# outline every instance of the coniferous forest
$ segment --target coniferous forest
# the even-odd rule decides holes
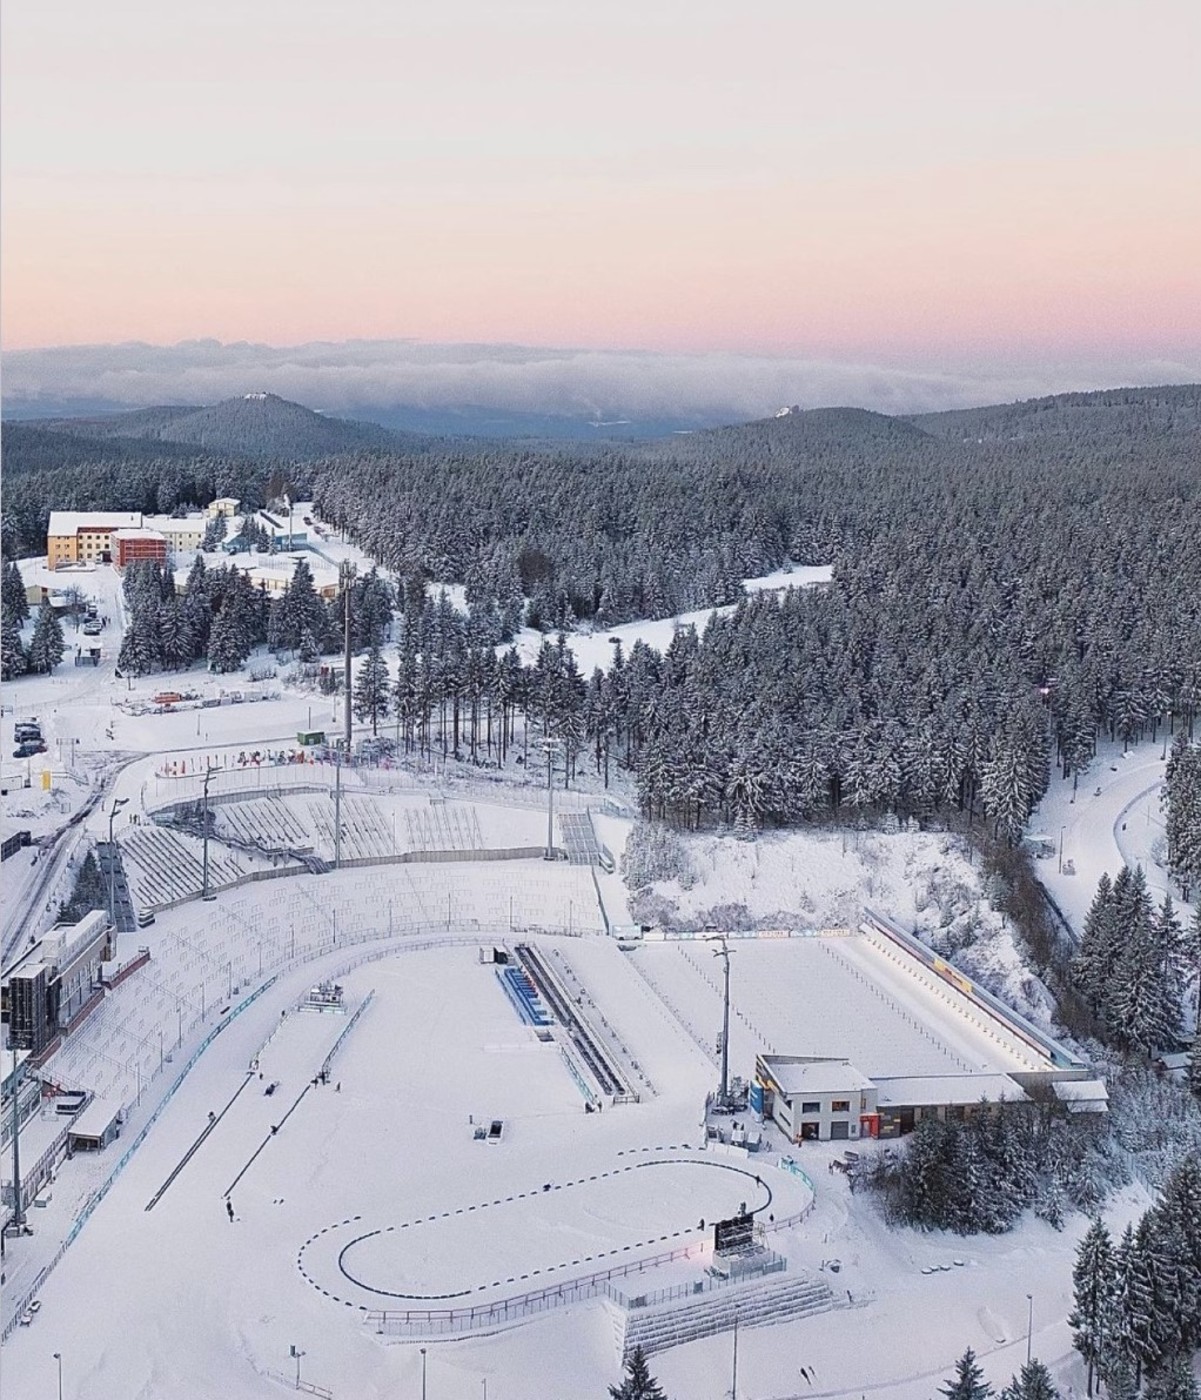
[[[79,463],[83,438],[43,468],[28,443],[5,502],[5,542],[9,554],[39,549],[50,508],[196,506],[220,492],[267,500],[272,477],[313,493],[319,513],[401,578],[400,680],[390,696],[375,682],[359,707],[376,725],[391,713],[404,746],[496,762],[507,756],[518,712],[565,745],[567,779],[585,763],[608,778],[619,765],[633,773],[645,813],[685,826],[723,820],[742,827],[885,810],[912,816],[981,811],[1004,840],[1015,840],[1055,766],[1076,779],[1087,770],[1098,734],[1123,740],[1196,730],[1201,673],[1201,389],[1186,387],[1065,396],[1006,407],[904,420],[856,410],[818,410],[641,445],[556,445],[419,440],[312,461],[180,458],[169,442],[140,443],[129,465]],[[180,601],[146,592],[141,615],[156,618],[157,634],[127,641],[131,670],[184,666],[204,655],[216,670],[234,669],[262,641],[312,655],[338,647],[341,607],[321,605],[301,579],[294,599],[273,609],[231,578],[194,579]],[[556,636],[577,623],[596,627],[737,603],[699,634],[684,628],[663,656],[639,644],[588,678]],[[789,563],[834,565],[829,588],[742,599],[741,580]],[[503,648],[522,622],[544,629],[548,640],[533,668]],[[430,597],[434,581],[466,584],[467,617]],[[378,628],[354,622],[357,648],[379,642]],[[95,450],[120,454],[116,437]],[[1181,879],[1192,868],[1185,839]]]

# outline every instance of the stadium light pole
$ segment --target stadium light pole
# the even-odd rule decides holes
[[[555,858],[553,820],[554,801],[553,792],[553,771],[554,759],[559,747],[559,740],[548,737],[542,740],[547,764],[547,843],[544,859],[552,862]]]
[[[117,812],[129,802],[129,798],[115,798],[109,815],[108,836],[109,884],[109,902],[110,924],[115,930],[115,875],[116,863],[114,845],[114,823]]]
[[[354,565],[344,559],[339,567],[340,581],[343,591],[344,613],[344,738],[346,751],[349,756],[352,740],[352,711],[351,678],[352,651],[351,636],[351,582],[355,573]]]
[[[728,1055],[730,992],[730,951],[727,938],[723,935],[719,938],[720,946],[714,950],[714,955],[723,958],[724,970],[723,1020],[721,1049],[721,1076],[719,1101],[724,1105],[728,1100],[729,1095],[728,1082]]]
[[[734,1312],[733,1333],[731,1400],[737,1400],[738,1343],[738,1312],[736,1307]]]
[[[1028,1303],[1028,1319],[1026,1361],[1027,1366],[1031,1364],[1032,1350],[1032,1327],[1033,1305],[1033,1296],[1031,1292],[1026,1295]]]
[[[202,900],[208,901],[212,899],[209,880],[209,840],[210,824],[209,785],[215,769],[206,761],[206,765],[203,783],[203,833],[202,880]]]
[[[426,1368],[427,1352],[425,1347],[420,1348],[422,1374],[421,1375],[421,1400],[426,1400]]]
[[[57,1388],[58,1400],[63,1400],[63,1384],[62,1361],[62,1354],[59,1352],[54,1352],[53,1357],[57,1364]]]
[[[22,1233],[25,1225],[25,1216],[21,1184],[19,1143],[20,1137],[20,1084],[24,1061],[17,1061],[14,1054],[14,1066],[12,1076],[12,1102],[13,1108],[12,1131],[13,1185],[14,1210],[12,1224],[16,1233]]]

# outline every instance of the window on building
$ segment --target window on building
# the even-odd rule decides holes
[[[831,1112],[836,1113],[850,1113],[850,1100],[831,1100]]]
[[[819,1101],[802,1101],[801,1106],[801,1112],[805,1114],[815,1114],[821,1112],[821,1105]]]

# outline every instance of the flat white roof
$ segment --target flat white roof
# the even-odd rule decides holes
[[[1097,1079],[1055,1081],[1052,1086],[1055,1096],[1073,1112],[1093,1111],[1106,1111],[1108,1104],[1108,1093],[1104,1081]]]
[[[96,1098],[70,1123],[70,1133],[78,1136],[101,1137],[122,1110],[122,1105],[105,1099]]]
[[[797,1063],[771,1056],[763,1056],[764,1064],[783,1093],[790,1095],[805,1093],[823,1094],[866,1089],[873,1087],[873,1081],[865,1076],[847,1060],[827,1059]]]
[[[907,1076],[875,1079],[879,1107],[912,1107],[946,1105],[970,1105],[981,1101],[998,1102],[1002,1100],[1013,1103],[1027,1101],[1027,1094],[1009,1075],[965,1074],[958,1075]]]
[[[139,527],[117,529],[113,533],[113,537],[118,540],[126,541],[133,540],[151,540],[165,542],[165,536],[157,530]]]
[[[73,536],[82,529],[91,528],[106,530],[141,527],[142,521],[142,512],[109,512],[101,511],[87,512],[51,511],[48,529],[48,536]]]
[[[142,522],[145,527],[165,532],[175,532],[185,529],[195,533],[203,533],[209,522],[209,518],[201,514],[190,514],[184,517],[175,517],[163,514],[145,515]]]

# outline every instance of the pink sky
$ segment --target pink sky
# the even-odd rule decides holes
[[[187,7],[147,0],[6,0],[4,15],[3,343],[7,349],[139,339],[161,344],[198,336],[279,343],[363,337],[859,356],[893,360],[1110,351],[1177,356],[1201,345],[1201,93],[1194,64],[1201,47],[1201,8],[1191,0],[975,0],[713,3],[450,0],[420,7],[391,0],[212,1]]]

